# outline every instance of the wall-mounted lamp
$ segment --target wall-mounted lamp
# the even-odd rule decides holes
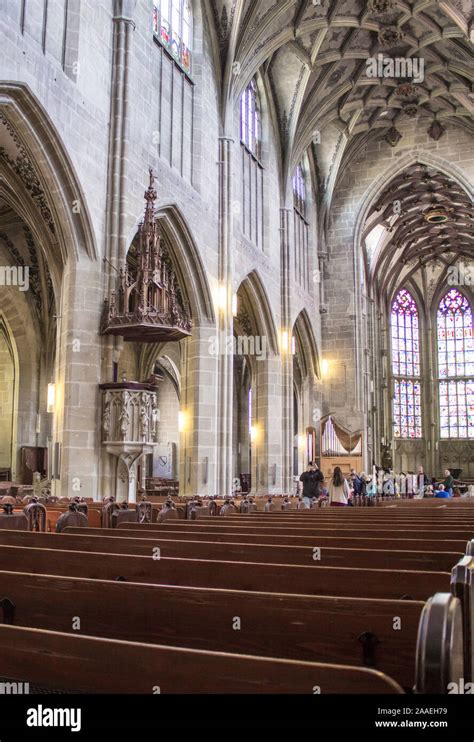
[[[256,442],[258,438],[259,432],[258,428],[256,425],[252,425],[250,429],[250,438],[251,442]]]
[[[299,435],[298,438],[299,449],[304,450],[306,445],[306,436],[304,435]]]
[[[54,383],[49,383],[47,390],[47,413],[54,413],[55,402],[56,390]]]
[[[327,375],[329,371],[329,362],[325,359],[324,358],[321,362],[321,372],[323,376],[327,376]]]

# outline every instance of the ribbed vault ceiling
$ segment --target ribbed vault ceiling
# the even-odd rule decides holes
[[[470,197],[458,183],[436,169],[424,164],[416,163],[391,180],[375,202],[369,212],[362,241],[380,224],[386,230],[371,261],[371,275],[376,278],[379,290],[385,292],[390,291],[391,286],[410,277],[420,268],[435,260],[447,267],[461,260],[474,259],[474,211]],[[430,215],[442,214],[447,220],[437,224],[428,222]]]
[[[272,100],[271,104],[279,131],[286,176],[291,173],[303,150],[320,136],[321,141],[315,153],[321,180],[334,177],[344,150],[355,137],[383,135],[407,116],[416,117],[426,129],[436,120],[443,124],[452,120],[472,128],[472,54],[470,42],[472,4],[469,0],[320,0],[210,0],[213,22],[218,31],[223,75],[224,100],[229,100],[231,92],[238,94],[252,76],[259,70]],[[367,77],[366,60],[380,54],[385,58],[424,58],[424,79],[412,87],[400,88],[407,79]]]

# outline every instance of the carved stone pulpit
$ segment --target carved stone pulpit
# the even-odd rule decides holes
[[[107,452],[116,458],[115,467],[115,501],[136,502],[136,481],[137,471],[136,464],[141,457],[152,453],[156,444],[158,419],[157,392],[156,386],[148,383],[127,381],[119,383],[110,383],[99,385],[102,392],[102,442]]]

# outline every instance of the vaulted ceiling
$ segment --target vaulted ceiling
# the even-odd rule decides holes
[[[389,296],[400,283],[416,276],[420,269],[430,264],[431,271],[437,268],[440,279],[448,268],[459,260],[466,261],[474,259],[474,209],[470,198],[461,185],[436,169],[425,164],[417,163],[408,168],[390,181],[380,194],[369,212],[362,237],[363,243],[373,230],[382,227],[378,244],[374,252],[368,251],[370,278],[376,282],[378,292]]]
[[[291,173],[306,148],[313,143],[320,182],[326,190],[330,181],[335,181],[341,164],[348,164],[343,152],[354,144],[354,140],[372,136],[383,136],[406,117],[418,117],[419,125],[427,129],[435,120],[443,124],[454,122],[472,128],[472,51],[469,37],[472,32],[472,0],[231,0],[210,0],[212,21],[219,35],[224,101],[238,94],[258,70],[269,94],[280,137],[285,176]],[[371,77],[367,75],[367,60],[380,54],[385,58],[424,59],[423,79],[412,85],[401,85],[412,81],[405,77]]]
[[[217,31],[224,106],[223,121],[248,82],[256,73],[265,89],[268,115],[272,118],[281,149],[282,179],[285,188],[304,152],[309,152],[317,194],[318,221],[322,238],[331,210],[331,199],[337,184],[369,139],[384,139],[395,147],[409,118],[435,141],[443,136],[446,128],[458,125],[474,133],[472,42],[474,31],[472,0],[205,0],[211,23]],[[387,292],[404,278],[428,282],[432,286],[455,260],[474,257],[472,201],[460,185],[433,168],[415,164],[392,181],[374,204],[366,222],[364,237],[378,224],[386,228],[369,270],[381,276],[377,289]],[[430,223],[423,217],[429,209],[443,204],[449,209],[447,222],[440,224]],[[395,65],[396,59],[413,62],[412,70]],[[374,77],[369,72],[370,59],[380,64]],[[393,201],[399,201],[399,214],[393,213]],[[392,59],[394,70],[386,70]]]

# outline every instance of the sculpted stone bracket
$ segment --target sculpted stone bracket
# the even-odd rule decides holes
[[[133,503],[136,499],[136,463],[141,457],[152,453],[156,444],[157,434],[158,412],[156,387],[150,384],[143,384],[135,382],[126,382],[100,385],[103,396],[102,417],[102,441],[106,452],[117,459],[115,466],[115,496],[117,501],[127,500]]]

